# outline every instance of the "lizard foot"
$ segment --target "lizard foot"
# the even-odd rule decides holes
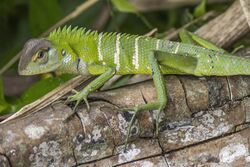
[[[134,112],[134,113],[130,121],[129,122],[129,123],[126,136],[125,143],[124,151],[126,151],[128,143],[129,138],[131,133],[132,127],[135,121],[137,116],[140,111],[137,107],[133,107],[135,108],[124,108],[120,110],[123,112],[130,112],[128,111],[132,112],[130,111]]]
[[[159,134],[160,128],[160,121],[161,123],[160,118],[161,113],[163,110],[161,106],[157,111],[155,120],[155,122],[156,120],[155,125],[156,126],[155,133],[156,138]]]
[[[76,113],[76,109],[82,100],[84,100],[85,103],[87,107],[87,111],[91,110],[90,109],[90,107],[87,99],[88,93],[84,91],[79,92],[75,91],[74,92],[75,94],[68,97],[66,101],[64,102],[67,104],[71,102],[74,102],[75,100],[76,103],[73,109],[72,115],[71,113],[69,116],[64,120],[66,121],[70,119],[68,118],[70,118]]]
[[[153,106],[154,104],[153,103],[149,104],[151,103],[144,105],[140,105],[133,108],[125,108],[120,111],[126,112],[131,111],[135,112],[134,113],[134,114],[130,122],[129,123],[128,129],[128,133],[126,137],[125,145],[125,149],[126,149],[127,143],[130,136],[132,126],[139,112],[147,110],[150,110],[149,106],[150,108],[151,104]],[[158,105],[158,104],[156,105],[158,109],[155,110],[157,110],[155,118],[155,136],[157,137],[159,133],[160,129],[160,117],[162,110],[163,112],[164,106]]]

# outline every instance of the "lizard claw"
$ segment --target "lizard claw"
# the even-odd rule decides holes
[[[65,100],[65,104],[68,104],[73,101],[75,101],[77,100],[73,97],[78,94],[80,93],[76,90],[74,89],[72,89],[71,92],[75,94],[70,96]]]
[[[87,111],[90,111],[90,106],[86,97],[84,98],[83,99],[87,107]]]

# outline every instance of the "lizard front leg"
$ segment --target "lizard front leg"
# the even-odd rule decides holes
[[[69,98],[65,101],[69,102],[76,101],[76,103],[73,109],[73,113],[69,116],[66,119],[66,120],[72,116],[75,113],[76,109],[76,108],[82,100],[84,100],[87,106],[88,111],[90,109],[89,104],[87,98],[90,93],[96,90],[105,84],[110,78],[114,76],[115,72],[116,72],[114,68],[111,67],[98,65],[94,64],[91,64],[87,66],[90,73],[91,74],[97,74],[101,73],[101,75],[91,82],[84,88],[79,92],[77,92],[73,95],[68,97]]]

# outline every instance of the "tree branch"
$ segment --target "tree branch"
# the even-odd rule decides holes
[[[210,41],[215,43],[217,45],[223,47],[227,47],[250,31],[250,28],[248,24],[239,0],[236,0],[227,11],[222,14],[200,28],[196,33],[206,39]]]

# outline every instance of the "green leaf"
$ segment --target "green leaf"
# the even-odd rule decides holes
[[[197,35],[191,32],[189,32],[187,31],[193,40],[198,44],[203,47],[214,50],[220,52],[226,52],[225,50],[217,46],[211,42],[202,38],[203,37],[200,37]]]
[[[233,50],[233,51],[229,53],[234,54],[235,54],[240,50],[246,47],[243,45],[238,45],[240,46],[236,46]]]
[[[141,14],[140,14],[134,6],[129,2],[127,1],[129,0],[111,0],[112,4],[121,12],[130,13],[138,14],[137,15],[142,21],[149,29],[152,29],[153,27],[149,21]]]
[[[37,36],[38,35],[46,30],[60,19],[62,15],[62,11],[58,3],[58,0],[29,0],[29,20],[31,31],[33,36]]]
[[[138,13],[135,7],[130,3],[126,0],[111,0],[112,3],[119,11],[129,13]]]
[[[18,108],[19,108],[38,99],[43,96],[47,93],[59,86],[59,85],[63,83],[71,78],[71,75],[63,75],[59,77],[52,77],[43,79],[34,84],[26,91],[21,95],[20,99],[20,103]]]
[[[10,105],[7,103],[4,97],[3,83],[2,78],[1,76],[0,79],[0,115],[2,115],[6,113],[7,112],[3,112],[7,110],[5,109],[8,109]]]
[[[195,44],[191,36],[188,32],[188,31],[184,29],[179,32],[179,37],[181,40],[181,42],[191,44]]]
[[[125,85],[129,82],[133,75],[122,75],[124,76],[120,76],[122,77],[120,78],[113,83],[108,89],[112,89],[121,87]]]
[[[40,98],[46,94],[47,93],[59,86],[61,84],[65,82],[73,77],[72,75],[65,75],[67,74],[57,77],[52,77],[43,79],[39,81],[34,84],[26,91],[21,95],[21,97],[12,102],[12,104],[7,103],[4,98],[3,91],[2,82],[0,79],[0,115],[3,115],[8,113],[12,113],[17,111],[22,107],[25,105],[30,103]]]
[[[201,16],[205,14],[206,12],[206,0],[201,0],[201,3],[196,7],[194,11],[194,15],[196,18]]]

